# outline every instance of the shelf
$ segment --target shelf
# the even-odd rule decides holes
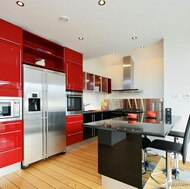
[[[54,70],[64,72],[64,48],[61,46],[48,40],[36,35],[31,33],[27,31],[23,31],[23,63],[34,65],[36,66]],[[35,64],[36,61],[42,59],[46,60],[45,61],[45,66],[40,66]]]

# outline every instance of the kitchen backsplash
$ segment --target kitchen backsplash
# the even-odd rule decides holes
[[[104,101],[108,103],[108,108],[109,110],[122,109],[142,109],[144,111],[163,111],[163,99],[154,98],[152,99],[104,99]]]

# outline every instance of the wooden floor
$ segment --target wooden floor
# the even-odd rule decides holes
[[[104,189],[101,185],[101,176],[97,170],[98,165],[97,156],[97,140],[98,139],[95,138],[67,147],[67,153],[63,155],[57,155],[48,159],[32,164],[29,168],[22,170],[17,171],[13,173],[0,177],[0,189],[16,189],[18,188],[23,189],[32,189],[36,188],[41,189],[54,189],[52,188],[61,189],[90,189],[88,188],[97,189]],[[155,182],[150,179],[148,180],[150,171],[146,173],[148,174],[143,175],[143,181],[148,183],[145,186],[146,189],[151,189],[157,186]],[[160,169],[164,167],[164,160],[157,156],[155,157],[148,157],[148,160],[156,162],[160,162],[155,169]],[[175,188],[184,189],[190,188],[190,182],[183,183],[185,182],[178,181],[175,186]],[[187,163],[183,168],[190,171],[190,163]],[[159,177],[159,179],[164,180],[164,177]]]

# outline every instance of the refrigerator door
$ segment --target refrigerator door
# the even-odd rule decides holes
[[[48,71],[47,73],[46,71],[46,80],[47,86],[46,84],[47,89],[47,93],[45,95],[46,102],[47,102],[46,107],[45,118],[47,115],[47,157],[54,155],[58,153],[65,152],[66,148],[66,119],[65,121],[66,113],[66,105],[65,82],[65,75],[62,73]]]
[[[38,94],[39,99],[40,103],[40,106],[42,106],[41,102],[42,98],[43,78],[42,71],[34,69],[32,69],[26,66],[24,66],[24,87],[23,108],[24,129],[24,156],[22,164],[25,167],[32,163],[44,158],[43,153],[43,142],[42,144],[43,138],[42,117],[42,113],[41,108],[37,111],[30,111],[29,107],[30,103],[29,99],[31,99],[33,93],[34,94]]]

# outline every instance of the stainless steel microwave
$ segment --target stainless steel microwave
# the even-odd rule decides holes
[[[22,115],[22,99],[19,97],[0,97],[0,121],[6,121],[16,119],[21,119]]]

